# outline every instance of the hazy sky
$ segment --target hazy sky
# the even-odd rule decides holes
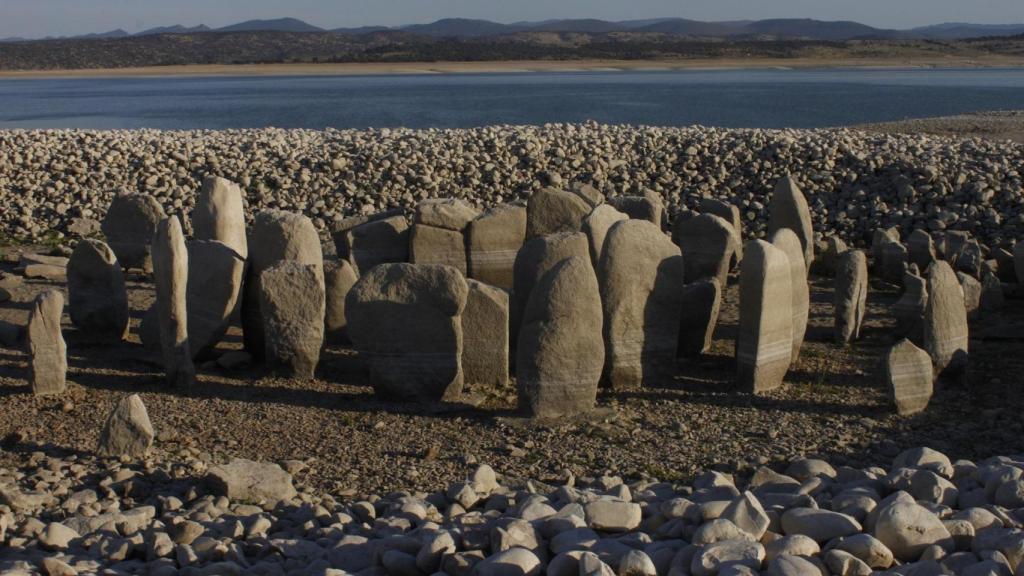
[[[121,28],[134,32],[151,27],[172,24],[221,26],[253,18],[296,17],[325,28],[371,25],[396,25],[428,22],[447,17],[483,18],[501,22],[586,17],[614,20],[656,17],[681,17],[704,20],[754,19],[784,17],[854,20],[880,27],[905,28],[949,21],[998,24],[1024,22],[1024,0],[287,0],[0,0],[0,36],[40,37],[50,35],[72,35]]]

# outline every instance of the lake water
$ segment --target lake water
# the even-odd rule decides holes
[[[289,128],[466,127],[494,124],[535,124],[594,120],[603,123],[679,126],[696,124],[727,127],[823,127],[990,110],[1024,109],[1024,69],[766,70],[589,72],[365,76],[0,79],[0,128],[111,128],[208,129],[279,127]]]

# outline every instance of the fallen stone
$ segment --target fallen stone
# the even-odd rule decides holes
[[[231,501],[275,504],[295,498],[297,493],[292,483],[292,477],[277,464],[257,462],[241,458],[233,458],[228,464],[211,467],[204,481],[211,494],[228,497]]]

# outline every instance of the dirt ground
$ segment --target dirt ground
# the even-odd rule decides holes
[[[891,288],[872,289],[863,340],[843,349],[832,343],[831,279],[814,278],[809,331],[803,353],[780,390],[759,397],[732,391],[732,350],[738,316],[735,277],[726,294],[712,352],[702,358],[680,361],[677,378],[668,385],[625,394],[601,393],[597,416],[572,422],[538,424],[516,417],[514,386],[490,392],[481,406],[429,406],[383,402],[375,399],[357,354],[345,348],[326,348],[314,382],[287,381],[267,375],[260,366],[230,372],[210,364],[199,366],[198,385],[191,391],[169,389],[164,385],[158,356],[138,343],[138,321],[154,298],[148,279],[129,275],[132,333],[127,342],[97,341],[63,320],[69,358],[69,390],[64,398],[34,398],[28,389],[26,355],[19,347],[0,348],[0,466],[13,466],[32,450],[89,453],[95,446],[104,418],[119,397],[132,392],[141,394],[158,435],[155,450],[158,455],[194,455],[207,462],[237,456],[270,461],[301,460],[307,464],[296,483],[340,495],[362,495],[402,489],[433,489],[463,478],[476,462],[486,462],[510,478],[556,479],[567,470],[576,475],[615,474],[633,478],[683,479],[709,466],[743,472],[764,463],[817,453],[853,466],[887,462],[901,449],[925,444],[962,459],[1024,452],[1023,379],[1024,301],[1011,299],[1002,315],[981,322],[971,343],[971,369],[966,383],[942,384],[925,414],[900,418],[889,407],[879,368],[894,322],[887,310],[899,295]],[[13,300],[0,305],[0,320],[24,326],[34,294],[63,284],[33,280],[11,289]],[[240,331],[233,327],[224,348],[240,348]]]

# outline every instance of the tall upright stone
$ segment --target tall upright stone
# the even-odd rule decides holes
[[[238,185],[224,178],[218,177],[207,177],[200,188],[192,215],[193,234],[196,240],[213,240],[221,242],[233,250],[244,260],[248,255],[248,249],[243,195]]]
[[[709,351],[712,343],[721,304],[721,288],[715,278],[707,278],[684,285],[681,293],[682,307],[677,354],[681,357],[699,356]]]
[[[127,268],[141,269],[147,272],[152,271],[151,243],[158,224],[166,217],[164,209],[156,199],[150,195],[137,193],[121,193],[114,198],[103,220],[101,229],[121,265]]]
[[[730,266],[738,241],[734,227],[727,221],[717,216],[708,214],[701,214],[687,219],[679,219],[674,223],[672,239],[680,248],[683,255],[686,281],[693,282],[705,278],[715,278],[721,287],[726,285]]]
[[[896,319],[896,326],[895,333],[899,336],[905,336],[918,345],[922,345],[923,339],[923,319],[928,299],[928,294],[925,279],[917,274],[912,270],[908,270],[905,274],[902,284],[904,288],[904,292],[893,306],[893,314]],[[916,265],[911,268],[916,269]]]
[[[581,232],[564,232],[530,239],[523,246],[517,255],[514,268],[514,281],[511,338],[516,339],[521,317],[533,289],[541,277],[557,263],[566,258],[574,256],[589,257],[589,250],[587,236]]]
[[[713,198],[703,198],[700,203],[699,210],[701,213],[710,214],[721,217],[730,223],[735,230],[736,248],[731,266],[732,270],[742,261],[743,237],[743,228],[741,214],[739,209],[736,205]]]
[[[350,342],[347,332],[347,321],[345,313],[345,303],[348,293],[358,280],[358,276],[350,263],[345,260],[325,260],[324,265],[325,293],[325,341],[332,344],[345,344]]]
[[[907,238],[907,243],[908,259],[910,263],[916,264],[919,270],[927,270],[928,266],[936,259],[936,251],[935,244],[931,236],[927,231],[920,229],[915,229]]]
[[[263,321],[260,309],[261,276],[264,271],[285,260],[293,260],[302,264],[323,265],[323,253],[319,238],[312,221],[303,214],[274,210],[260,212],[256,215],[249,241],[249,260],[243,294],[242,313],[243,338],[246,350],[256,358],[262,358],[266,349],[263,334]],[[379,221],[365,226],[375,225],[383,221]]]
[[[29,379],[33,392],[37,396],[42,396],[62,394],[66,389],[67,355],[66,345],[61,332],[61,317],[63,313],[64,299],[62,293],[56,290],[51,290],[37,295],[30,313],[27,329],[27,342],[29,358]]]
[[[614,390],[628,390],[670,379],[674,373],[680,318],[683,303],[681,299],[684,282],[683,259],[677,246],[656,226],[647,221],[630,219],[616,223],[608,232],[598,271],[598,279],[603,306],[606,373],[608,383]]]
[[[889,228],[875,227],[872,233],[872,242],[870,250],[871,257],[877,261],[881,256],[882,250],[887,244],[894,243],[899,243],[901,240],[899,228],[894,226]]]
[[[590,204],[578,195],[573,193],[548,187],[540,190],[532,194],[527,203],[527,223],[526,238],[530,239],[546,235],[565,232],[576,232],[581,230],[583,220],[591,210]]]
[[[862,250],[849,250],[840,256],[834,284],[834,317],[835,341],[840,344],[847,344],[859,338],[866,311],[866,302],[868,290],[868,280],[867,257]]]
[[[815,263],[816,272],[822,276],[831,277],[835,276],[840,255],[848,250],[847,244],[839,236],[829,236],[824,239],[824,248],[816,258]]]
[[[226,333],[241,303],[245,266],[245,259],[232,247],[218,240],[193,240],[186,242],[188,257],[188,278],[186,292],[188,343],[193,359],[209,357]]]
[[[751,240],[746,245],[740,273],[740,319],[736,346],[737,382],[740,388],[753,393],[769,391],[781,386],[791,363],[792,345],[792,314],[791,275],[788,259],[783,251],[762,240]]]
[[[470,222],[479,216],[479,211],[468,201],[458,198],[434,198],[420,201],[416,206],[413,216],[413,223],[462,232],[466,229]]]
[[[602,303],[597,280],[588,256],[574,256],[558,262],[543,275],[532,294],[525,310],[517,348],[517,382],[521,409],[530,416],[541,418],[571,417],[592,410],[595,404],[605,353],[601,332],[602,326]]]
[[[772,245],[785,253],[789,262],[791,276],[792,312],[792,348],[791,363],[795,364],[798,360],[807,329],[810,305],[810,291],[807,276],[807,270],[803,260],[803,254],[799,239],[793,231],[786,227],[775,232],[771,240]]]
[[[957,272],[956,275],[960,285],[963,295],[964,303],[967,314],[968,320],[972,320],[977,319],[980,315],[981,298],[983,289],[981,283],[976,279],[967,273],[963,272]]]
[[[480,385],[493,390],[500,389],[507,384],[509,376],[509,294],[505,290],[469,278],[467,301],[461,317],[463,337],[462,366],[465,383],[469,385]]]
[[[152,243],[152,257],[161,346],[167,382],[172,386],[188,388],[195,382],[195,372],[189,345],[187,323],[188,317],[187,308],[188,254],[180,223],[176,215],[160,221]]]
[[[361,276],[378,264],[405,262],[409,261],[409,225],[404,216],[397,215],[382,219],[371,221],[348,230],[345,234],[346,253],[350,262]]]
[[[935,375],[954,374],[966,368],[968,357],[968,329],[967,314],[963,294],[956,275],[950,265],[944,261],[938,261],[929,268],[927,275],[928,302],[926,307],[923,326],[924,340],[924,348],[930,355],[936,370]]]
[[[809,270],[814,260],[814,237],[812,221],[807,201],[792,175],[788,174],[777,182],[769,203],[770,216],[768,226],[769,235],[773,234],[779,229],[788,228],[794,231],[800,240],[803,249],[805,264]]]
[[[956,271],[964,272],[976,279],[980,278],[981,272],[984,265],[984,254],[980,245],[976,239],[970,238],[963,243],[955,257],[954,263],[954,267]]]
[[[267,362],[287,377],[302,379],[313,379],[324,338],[325,295],[322,265],[301,263],[295,260],[283,260],[263,272],[260,279],[261,297],[260,301]]]
[[[380,264],[362,276],[349,292],[346,302],[349,335],[356,349],[366,361],[376,394],[382,398],[401,401],[455,401],[461,397],[463,382],[462,364],[463,336],[461,318],[468,296],[468,286],[463,276],[453,268],[441,265],[419,265],[399,263]]]
[[[121,266],[111,248],[102,241],[94,239],[82,239],[76,246],[69,260],[67,271],[67,283],[69,302],[69,313],[72,323],[86,333],[108,336],[115,339],[123,339],[127,333],[129,324],[129,311],[125,281]]]
[[[517,253],[525,241],[527,213],[526,207],[515,204],[503,204],[494,207],[481,214],[468,224],[466,233],[467,243],[468,276],[472,278],[508,290],[513,289],[514,265]]]
[[[885,358],[885,373],[890,397],[896,407],[897,413],[901,415],[910,415],[924,410],[930,401],[933,391],[933,369],[930,356],[907,339],[903,339],[890,348]]]
[[[628,215],[607,204],[600,204],[584,219],[583,230],[587,235],[590,247],[591,260],[595,269],[599,264],[603,249],[606,236],[611,227],[618,222],[629,219]]]
[[[452,266],[465,276],[467,272],[467,260],[464,236],[462,232],[443,228],[416,223],[412,226],[410,234],[409,262],[416,264],[435,264]]]
[[[876,260],[876,266],[877,276],[889,283],[898,285],[902,280],[907,269],[908,261],[908,250],[902,243],[890,241],[880,246],[877,251]]]

